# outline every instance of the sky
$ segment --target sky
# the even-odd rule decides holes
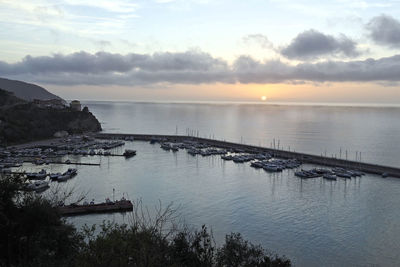
[[[38,84],[66,99],[146,101],[247,101],[288,102],[377,103],[400,104],[400,0],[363,1],[337,0],[326,1],[308,0],[146,0],[0,0],[0,77],[21,80]]]

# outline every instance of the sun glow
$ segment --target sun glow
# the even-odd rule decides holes
[[[261,96],[261,100],[264,101],[268,100],[267,99],[267,97],[265,96]]]

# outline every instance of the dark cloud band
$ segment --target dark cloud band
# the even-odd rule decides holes
[[[384,58],[353,61],[329,61],[314,63],[305,63],[293,65],[277,60],[266,61],[262,62],[247,56],[240,56],[231,64],[221,59],[213,57],[209,54],[198,51],[189,51],[182,53],[157,53],[152,55],[140,54],[129,54],[125,55],[102,52],[94,54],[82,52],[65,55],[57,55],[41,57],[34,57],[28,56],[16,63],[7,63],[0,60],[0,76],[47,84],[68,85],[125,85],[129,86],[146,85],[154,85],[163,83],[184,84],[237,83],[298,83],[303,81],[316,82],[400,82],[400,55]]]

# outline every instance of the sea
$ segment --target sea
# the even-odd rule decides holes
[[[292,261],[295,266],[400,266],[400,179],[369,174],[357,178],[329,181],[322,178],[302,180],[294,175],[294,170],[272,173],[252,168],[249,163],[238,164],[223,160],[218,156],[191,156],[184,149],[176,152],[162,150],[159,145],[138,141],[127,141],[124,147],[116,148],[114,152],[119,153],[128,148],[135,149],[138,155],[132,158],[92,156],[69,156],[71,161],[100,163],[100,166],[78,166],[78,175],[62,185],[86,196],[88,200],[103,201],[107,197],[113,198],[128,197],[150,210],[171,205],[177,211],[180,221],[196,230],[204,224],[211,230],[217,244],[222,244],[226,235],[232,232],[240,232],[244,238],[255,244],[260,244],[272,254],[284,255]],[[239,103],[168,103],[104,102],[88,101],[83,103],[100,121],[105,133],[166,134],[190,135],[314,154],[398,167],[400,166],[400,108],[377,106],[343,106]],[[131,214],[116,214],[75,216],[68,220],[79,228],[84,225],[101,224],[104,220],[129,224],[132,219]],[[50,167],[52,172],[63,171],[67,167],[56,165]],[[301,165],[304,170],[315,166]],[[34,166],[24,166],[29,169],[38,168]]]

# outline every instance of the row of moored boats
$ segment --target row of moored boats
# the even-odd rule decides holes
[[[309,170],[303,170],[295,172],[295,175],[303,179],[315,178],[322,177],[329,180],[336,180],[338,177],[343,178],[350,179],[353,177],[360,177],[364,175],[365,175],[365,173],[357,170],[351,170],[338,167],[337,167],[330,169],[316,168]]]
[[[46,190],[49,186],[49,181],[45,181],[45,180],[48,176],[51,181],[54,181],[63,182],[72,178],[77,175],[77,169],[73,168],[69,168],[68,170],[63,173],[47,173],[47,171],[43,169],[42,170],[38,172],[34,172],[26,173],[25,175],[28,180],[33,180],[26,184],[25,189],[31,191],[41,192]]]

